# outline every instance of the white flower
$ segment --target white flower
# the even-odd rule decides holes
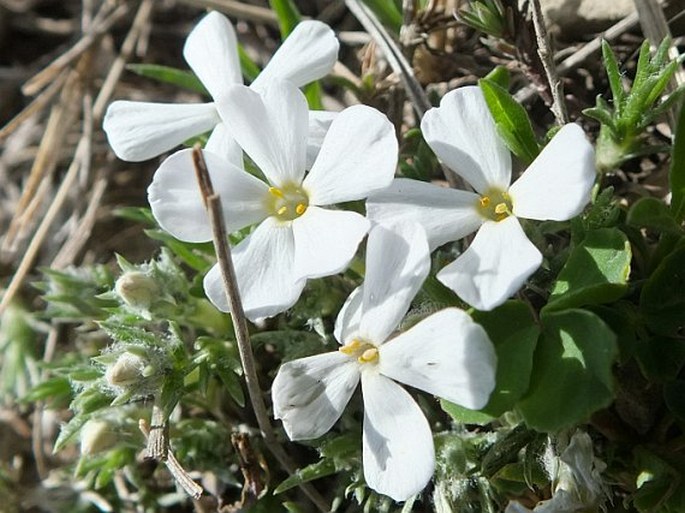
[[[467,251],[438,273],[437,278],[471,305],[481,310],[490,310],[501,304],[520,288],[541,263],[542,255],[526,236],[517,218],[540,220],[567,220],[580,213],[589,200],[595,177],[594,153],[581,128],[575,124],[568,124],[561,128],[521,177],[511,185],[511,156],[496,130],[494,122],[479,87],[463,87],[444,95],[439,108],[430,109],[422,119],[421,128],[426,141],[444,163],[466,180],[476,192],[471,192],[437,187],[428,183],[398,178],[388,189],[369,199],[367,206],[368,217],[373,220],[414,220],[422,224],[427,232],[431,248],[462,238],[474,231],[479,230]]]
[[[393,127],[384,115],[369,106],[353,106],[342,111],[331,124],[316,160],[305,177],[305,158],[308,124],[306,100],[301,92],[289,83],[273,80],[259,94],[244,86],[234,86],[218,104],[219,111],[231,112],[231,129],[240,145],[266,177],[266,184],[215,153],[203,151],[215,190],[221,196],[227,228],[231,232],[259,223],[255,230],[234,249],[233,256],[240,290],[246,314],[251,320],[275,315],[294,305],[303,290],[306,279],[331,275],[342,271],[353,257],[359,243],[368,231],[369,223],[362,215],[354,212],[322,208],[333,204],[361,199],[388,186],[394,174],[398,149]],[[153,214],[162,227],[180,240],[198,242],[212,240],[211,229],[197,186],[189,150],[182,150],[167,158],[157,171],[148,192]],[[229,311],[219,269],[216,265],[206,275],[204,283],[207,296],[220,310]]]
[[[108,107],[103,125],[115,154],[123,160],[136,162],[153,158],[193,137],[213,129],[205,149],[229,155],[235,165],[242,166],[242,153],[227,133],[214,103],[169,104],[131,101],[115,101]],[[209,12],[188,35],[183,52],[186,61],[216,102],[225,95],[231,86],[243,83],[234,28],[228,19],[218,12]],[[339,44],[333,32],[326,24],[316,21],[304,21],[298,24],[250,87],[259,91],[274,78],[290,81],[298,87],[318,79],[329,73],[337,59]],[[315,128],[330,123],[331,113],[312,111],[311,121]]]
[[[406,500],[424,488],[434,472],[435,460],[431,429],[419,406],[397,382],[403,383],[470,408],[477,409],[485,405],[494,387],[496,360],[494,349],[485,331],[463,311],[452,307],[435,313],[394,338],[392,336],[429,271],[429,250],[424,230],[417,223],[404,223],[391,229],[382,225],[375,225],[368,237],[365,282],[350,295],[336,321],[335,335],[341,346],[338,351],[291,361],[282,365],[273,383],[272,394],[275,417],[282,420],[286,432],[291,440],[315,439],[326,433],[339,418],[361,380],[364,406],[363,437],[363,465],[365,479],[369,487],[398,501]]]

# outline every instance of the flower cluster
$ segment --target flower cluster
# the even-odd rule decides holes
[[[308,280],[340,273],[348,266],[367,233],[365,281],[349,297],[338,316],[334,335],[340,345],[339,350],[282,364],[272,386],[273,411],[292,440],[316,439],[336,424],[360,381],[364,397],[363,464],[365,480],[371,488],[402,502],[423,489],[433,474],[435,464],[431,427],[417,404],[399,382],[472,409],[484,408],[495,386],[496,355],[488,334],[463,311],[453,307],[432,314],[401,334],[396,331],[430,270],[430,251],[478,230],[468,249],[436,276],[469,304],[481,310],[492,310],[516,292],[542,263],[542,254],[526,236],[519,219],[566,220],[578,214],[588,202],[595,176],[592,148],[577,125],[564,125],[526,172],[511,185],[511,159],[478,87],[465,87],[450,92],[423,119],[420,126],[428,144],[451,170],[461,175],[476,192],[443,188],[423,182],[394,178],[399,148],[392,124],[378,110],[357,104],[336,114],[309,111],[299,87],[330,72],[337,57],[338,44],[331,30],[319,21],[299,24],[251,86],[242,85],[235,34],[230,22],[218,13],[210,13],[190,32],[183,55],[215,101],[206,104],[172,105],[120,101],[112,104],[105,119],[105,129],[116,154],[127,160],[143,160],[167,151],[192,136],[212,130],[203,153],[216,192],[221,196],[228,231],[251,230],[233,251],[238,284],[247,317],[253,321],[281,313],[296,303]],[[194,176],[190,149],[175,152],[161,163],[148,190],[152,212],[161,227],[182,241],[196,242],[211,240],[211,229]],[[215,265],[203,279],[206,295],[220,310],[228,310],[219,270]],[[367,199],[367,216],[342,208],[341,203]],[[248,173],[243,164],[243,151],[258,169]]]

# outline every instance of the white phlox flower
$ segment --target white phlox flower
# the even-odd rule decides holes
[[[228,155],[236,166],[242,167],[242,153],[225,129],[215,103],[195,103],[173,104],[132,101],[115,101],[109,107],[105,116],[103,126],[113,151],[120,159],[136,162],[150,159],[173,148],[191,138],[212,130],[206,149]],[[300,87],[324,76],[330,72],[337,59],[339,43],[330,27],[320,21],[308,20],[297,25],[252,84],[253,89],[259,91],[273,79],[287,80]],[[215,101],[225,95],[231,86],[243,83],[235,31],[230,21],[219,12],[210,12],[194,28],[188,36],[183,51],[184,58]],[[311,111],[312,130],[311,153],[320,145],[322,130],[330,124],[333,113]]]
[[[398,146],[393,127],[386,117],[375,109],[361,105],[350,107],[341,112],[331,124],[315,162],[306,175],[306,149],[308,125],[307,104],[304,95],[289,82],[273,80],[259,94],[246,86],[234,86],[218,104],[219,111],[231,111],[231,130],[242,147],[266,178],[266,183],[232,164],[227,158],[211,151],[203,152],[215,190],[221,197],[228,233],[259,224],[233,251],[234,265],[246,315],[252,320],[275,315],[292,306],[300,296],[307,279],[335,274],[345,269],[369,227],[369,220],[355,212],[326,208],[337,203],[363,199],[389,185],[395,173]],[[211,229],[195,178],[190,150],[181,150],[165,160],[155,174],[148,195],[153,214],[162,228],[182,241],[197,242],[212,240]],[[220,310],[229,311],[218,265],[214,266],[204,278],[206,295]]]
[[[477,230],[475,237],[466,251],[437,274],[437,278],[469,304],[480,310],[490,310],[500,305],[520,288],[542,262],[542,255],[525,235],[518,218],[538,220],[567,220],[579,214],[589,201],[596,174],[593,149],[578,124],[564,125],[524,173],[511,185],[511,155],[500,137],[481,91],[478,87],[463,87],[450,92],[443,97],[439,107],[429,110],[422,119],[421,128],[427,142],[437,155],[450,169],[463,177],[476,192],[443,188],[419,181],[398,179],[386,190],[370,198],[367,204],[368,217],[372,220],[417,221],[425,227],[432,250],[447,242],[458,240]]]
[[[363,467],[365,480],[369,487],[398,501],[403,501],[422,490],[433,475],[435,464],[434,446],[430,426],[418,405],[398,382],[414,387],[469,408],[478,409],[486,404],[495,384],[496,354],[486,332],[463,311],[455,308],[444,309],[424,319],[405,332],[393,335],[430,269],[429,250],[424,230],[417,224],[408,222],[397,226],[376,225],[370,231],[367,244],[365,281],[348,298],[336,321],[335,336],[341,345],[338,351],[290,361],[280,367],[272,387],[274,416],[281,421],[290,440],[314,439],[326,433],[339,418],[361,380],[364,409],[363,432]]]

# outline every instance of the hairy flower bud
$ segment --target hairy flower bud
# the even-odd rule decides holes
[[[117,387],[125,387],[133,385],[137,383],[141,380],[146,377],[146,371],[147,361],[141,357],[129,352],[125,352],[119,356],[115,363],[108,367],[105,374],[105,378],[110,385]]]
[[[126,304],[134,308],[148,309],[151,305],[159,291],[158,287],[154,280],[142,272],[136,271],[131,271],[122,274],[116,282],[115,287],[116,292]]]
[[[88,455],[96,453],[111,447],[116,441],[116,433],[112,431],[109,423],[100,419],[91,419],[84,424],[80,432],[80,443],[81,454]]]

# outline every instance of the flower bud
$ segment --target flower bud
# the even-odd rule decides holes
[[[108,367],[105,374],[105,378],[110,385],[118,387],[125,387],[133,385],[146,377],[146,368],[147,364],[146,360],[139,356],[129,352],[125,352],[119,356],[116,362]]]
[[[121,275],[115,284],[115,289],[117,293],[127,305],[136,308],[148,309],[151,305],[159,291],[158,287],[154,280],[142,272],[136,271],[130,271]]]
[[[86,455],[90,455],[106,449],[112,446],[116,441],[116,434],[111,429],[110,425],[106,421],[99,419],[91,419],[84,424],[80,432],[80,443],[81,454]]]

